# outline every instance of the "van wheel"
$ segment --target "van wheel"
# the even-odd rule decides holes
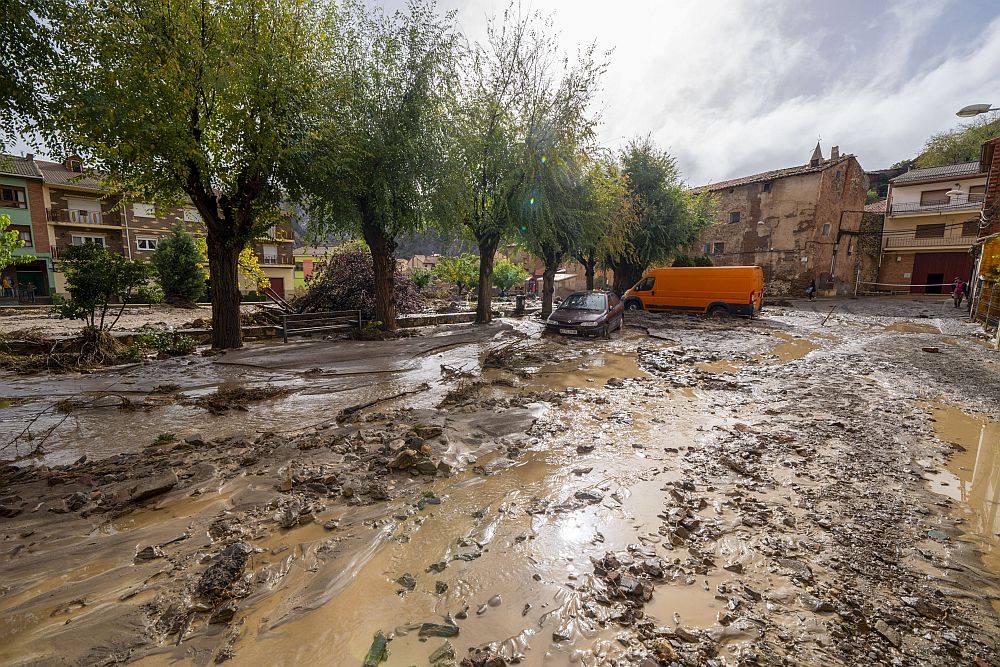
[[[717,319],[721,319],[728,318],[729,314],[729,311],[727,307],[720,305],[716,305],[711,308],[708,313],[710,318]]]
[[[626,309],[632,311],[637,311],[642,309],[640,302],[636,301],[629,301],[626,306]]]

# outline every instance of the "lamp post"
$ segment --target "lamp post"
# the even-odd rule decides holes
[[[960,117],[972,117],[993,111],[1000,111],[1000,108],[995,108],[990,104],[971,104],[973,105],[968,105],[956,112],[956,115]]]

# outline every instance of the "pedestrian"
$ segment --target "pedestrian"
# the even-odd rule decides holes
[[[29,282],[27,286],[27,293],[28,299],[31,304],[36,304],[36,286],[34,282]]]
[[[13,298],[14,296],[13,284],[9,276],[4,276],[2,282],[3,296]]]
[[[958,308],[961,304],[965,296],[966,289],[965,284],[960,277],[956,277],[953,286],[952,298],[953,298],[955,308]]]
[[[813,279],[807,289],[806,288],[806,293],[810,301],[812,301],[815,299],[816,287],[816,283],[814,279]]]

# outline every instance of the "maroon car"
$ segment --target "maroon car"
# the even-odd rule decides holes
[[[566,297],[545,322],[546,331],[569,335],[596,335],[607,336],[610,331],[620,328],[623,324],[624,306],[615,293],[602,291],[575,292]]]

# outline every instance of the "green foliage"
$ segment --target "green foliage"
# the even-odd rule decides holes
[[[153,445],[163,445],[172,443],[177,440],[176,434],[168,432],[164,432],[159,434],[155,440]]]
[[[622,151],[619,157],[636,217],[636,224],[628,238],[626,250],[610,257],[609,262],[615,272],[615,291],[620,292],[634,284],[649,266],[666,262],[682,247],[695,241],[699,233],[712,222],[715,202],[710,193],[692,195],[684,190],[675,158],[654,145],[650,138],[633,139]]]
[[[463,294],[467,289],[476,287],[479,279],[479,257],[469,253],[454,257],[442,257],[435,266],[433,270],[435,277],[445,282],[456,286],[459,295]]]
[[[9,229],[11,222],[10,217],[5,214],[0,214],[0,271],[12,265],[31,262],[37,259],[33,256],[24,254],[15,255],[14,252],[24,246],[25,242],[20,239],[18,231]]]
[[[881,198],[876,188],[869,188],[866,194],[866,198],[865,203],[870,204],[876,202]]]
[[[706,267],[714,265],[710,257],[704,255],[696,256],[678,255],[674,260],[672,264],[673,267]]]
[[[53,47],[52,21],[60,5],[59,0],[3,0],[0,4],[0,48],[4,56],[0,59],[0,143],[17,140],[17,131],[29,130],[34,120],[44,115],[44,85],[55,54]]]
[[[959,124],[955,129],[933,135],[927,142],[922,152],[915,161],[916,167],[923,168],[953,164],[978,160],[983,142],[1000,134],[1000,113],[990,113]]]
[[[152,262],[156,270],[158,280],[167,300],[191,303],[199,301],[205,294],[205,272],[202,264],[203,256],[193,235],[186,231],[182,225],[178,224],[174,227],[169,235],[160,239],[152,258]]]
[[[196,341],[190,336],[174,331],[169,331],[154,329],[150,327],[142,327],[137,333],[134,339],[134,343],[141,348],[148,349],[153,349],[165,356],[182,356],[192,353],[196,347]]]
[[[528,272],[524,267],[505,258],[502,258],[496,261],[493,271],[493,285],[500,290],[501,294],[506,295],[509,290],[518,285],[521,285],[528,276]]]
[[[45,77],[51,102],[42,127],[47,141],[61,150],[85,155],[92,166],[109,175],[104,186],[114,192],[126,192],[136,200],[173,206],[188,198],[206,224],[213,289],[213,346],[220,348],[240,346],[239,295],[234,257],[281,217],[281,202],[300,170],[289,162],[292,150],[302,143],[316,111],[321,54],[328,53],[329,40],[318,31],[320,10],[316,2],[277,0],[156,2],[152,0],[67,0],[51,26],[59,47],[55,65]]]
[[[67,248],[60,261],[60,270],[64,273],[69,298],[60,300],[54,304],[55,311],[63,318],[80,319],[99,332],[112,329],[120,317],[126,304],[135,298],[152,301],[156,298],[147,285],[155,273],[152,265],[138,260],[130,260],[101,246],[89,242],[82,245]],[[105,321],[113,300],[121,302],[117,314],[111,322]]]
[[[424,267],[415,267],[410,272],[410,278],[414,285],[419,289],[427,288],[435,274],[432,269]]]
[[[316,74],[322,102],[308,137],[304,137],[294,155],[302,182],[292,193],[306,202],[313,234],[344,233],[366,240],[374,261],[376,316],[388,330],[396,327],[394,303],[395,239],[399,234],[417,231],[425,225],[431,199],[438,188],[449,126],[446,117],[455,70],[458,36],[455,30],[453,13],[440,18],[433,3],[415,0],[403,11],[389,15],[379,7],[369,8],[358,0],[329,5],[324,21],[328,36],[323,65]]]

